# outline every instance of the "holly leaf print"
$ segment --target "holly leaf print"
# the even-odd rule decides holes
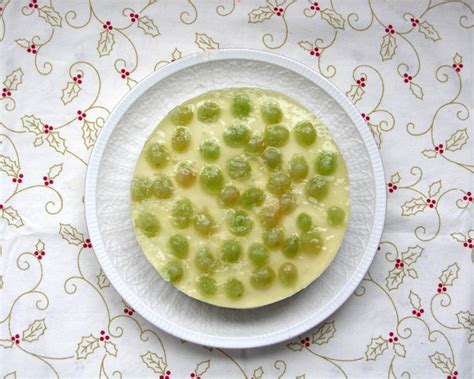
[[[8,176],[13,177],[17,177],[19,173],[20,168],[17,162],[9,157],[4,155],[0,155],[0,171],[1,171],[5,172]]]
[[[58,12],[53,8],[45,5],[40,8],[39,9],[39,17],[43,18],[47,23],[54,27],[61,27],[62,25],[62,18]]]
[[[451,234],[451,237],[458,242],[462,243],[466,242],[467,237],[466,236],[466,235],[462,233],[456,232]]]
[[[441,283],[446,286],[450,286],[453,284],[454,280],[458,278],[459,266],[458,267],[457,263],[454,263],[450,265],[443,271],[439,277]]]
[[[406,270],[408,275],[408,276],[414,279],[417,279],[418,277],[418,275],[415,269],[408,269]]]
[[[22,336],[22,340],[24,341],[31,342],[39,339],[40,336],[42,336],[47,328],[44,319],[40,319],[42,320],[36,320],[32,323],[29,325],[27,329],[23,331]]]
[[[62,162],[61,164],[57,164],[50,167],[47,175],[49,179],[54,179],[59,176],[62,171],[63,167],[63,166]]]
[[[404,358],[406,355],[406,351],[405,346],[399,343],[394,343],[393,345],[393,349],[396,355]]]
[[[288,349],[295,352],[302,351],[303,347],[304,346],[299,343],[290,343],[286,345]]]
[[[387,341],[380,336],[376,338],[372,338],[370,343],[367,347],[367,349],[365,353],[365,356],[367,361],[371,360],[375,361],[377,357],[381,355],[385,351],[388,349],[388,345]]]
[[[97,349],[99,348],[99,340],[91,334],[90,336],[84,336],[81,340],[77,347],[76,352],[76,358],[79,359],[85,359]]]
[[[81,90],[81,87],[75,82],[68,81],[66,86],[62,91],[61,99],[64,105],[65,105],[69,103],[78,96]]]
[[[463,57],[458,53],[457,52],[453,58],[453,62],[456,64],[460,64],[463,63]]]
[[[305,379],[306,378],[305,374],[300,375],[296,376],[296,378],[294,379]]]
[[[15,40],[16,44],[21,47],[26,49],[27,48],[30,46],[30,41],[29,41],[25,39],[19,39]]]
[[[219,49],[219,44],[216,42],[210,37],[204,33],[195,33],[195,42],[198,47],[202,50],[205,51],[210,50],[214,50]]]
[[[363,88],[357,85],[352,85],[349,91],[346,92],[346,94],[353,103],[356,104],[363,96],[365,92]]]
[[[441,180],[439,180],[437,181],[432,183],[429,187],[429,197],[431,198],[436,196],[440,191],[442,187],[442,183]]]
[[[326,9],[321,10],[320,15],[321,13],[321,18],[334,28],[344,30],[344,24],[345,22],[343,17],[333,9],[328,8]]]
[[[12,371],[14,372],[7,373],[3,378],[4,379],[15,379],[17,378],[16,373],[16,371]]]
[[[417,261],[417,260],[421,255],[424,250],[423,248],[417,245],[416,246],[407,248],[409,249],[406,250],[408,251],[402,252],[402,261],[408,266],[409,266]]]
[[[199,363],[197,365],[194,371],[197,376],[200,376],[204,374],[209,369],[210,365],[210,360],[206,360]]]
[[[253,373],[252,378],[257,379],[262,379],[264,374],[264,371],[262,367],[261,366],[259,367],[253,371]]]
[[[458,320],[458,324],[462,326],[467,329],[473,330],[474,324],[474,314],[469,311],[461,311],[456,314]]]
[[[40,119],[36,117],[33,115],[26,115],[22,117],[21,118],[22,126],[27,130],[32,133],[39,136],[43,136],[44,132],[43,128],[43,124]]]
[[[43,136],[39,136],[35,138],[33,142],[34,147],[37,147],[43,144],[44,142]]]
[[[167,366],[167,365],[163,358],[154,353],[147,351],[148,352],[142,355],[141,356],[142,360],[145,364],[145,365],[156,373],[163,374]]]
[[[248,14],[249,18],[249,23],[259,23],[271,19],[274,14],[274,13],[273,9],[269,6],[265,6],[264,8],[263,6],[256,9],[254,9]]]
[[[22,82],[22,77],[23,79],[24,74],[21,68],[17,68],[17,69],[11,72],[6,78],[3,82],[4,87],[10,90],[16,90]]]
[[[385,34],[383,38],[380,50],[380,55],[383,61],[390,59],[394,56],[397,46],[396,39],[390,34]]]
[[[113,34],[109,30],[105,30],[100,33],[100,37],[97,46],[97,50],[99,54],[100,57],[102,57],[110,54],[112,50],[115,43],[115,38]]]
[[[402,284],[406,274],[404,270],[399,268],[393,268],[393,269],[389,271],[388,275],[386,278],[386,283],[387,287],[390,291],[398,288]]]
[[[83,121],[82,130],[82,137],[84,144],[87,149],[90,149],[94,144],[97,139],[97,137],[101,128],[98,126],[96,122],[93,122],[86,120]]]
[[[64,155],[67,149],[65,144],[65,140],[60,136],[58,132],[52,132],[47,135],[46,140],[48,143],[50,147],[51,147],[58,152]]]
[[[393,184],[398,184],[400,182],[401,178],[400,174],[397,172],[391,176],[391,178],[390,182]]]
[[[402,212],[402,216],[409,216],[414,215],[425,210],[426,206],[426,203],[422,197],[418,197],[420,198],[414,198],[406,202],[401,206]]]
[[[421,86],[413,82],[410,82],[410,87],[409,85],[410,90],[414,96],[421,100],[423,99],[424,94]]]
[[[10,206],[4,208],[0,211],[1,213],[1,217],[6,220],[8,224],[17,228],[19,228],[24,225],[23,221],[19,214],[17,210]]]
[[[115,344],[109,341],[106,341],[104,347],[106,351],[109,355],[111,355],[115,357],[117,356],[117,349]]]
[[[43,251],[45,249],[45,245],[43,241],[40,239],[39,239],[35,246],[37,252],[38,251]]]
[[[414,309],[418,309],[417,310],[421,308],[421,300],[419,296],[417,294],[410,290],[409,297],[408,295],[410,303]]]
[[[101,290],[102,289],[108,287],[110,287],[110,283],[108,279],[102,270],[100,270],[99,274],[96,276],[97,280],[97,284]]]
[[[431,149],[426,149],[422,151],[422,154],[426,157],[430,159],[435,158],[436,158],[438,154],[435,150]]]
[[[152,37],[156,37],[161,34],[160,33],[158,29],[154,23],[152,19],[147,16],[140,16],[138,20],[138,25],[137,23],[138,28],[142,29],[146,35],[151,35]]]
[[[60,223],[60,228],[59,233],[63,239],[67,241],[69,244],[76,245],[80,245],[84,243],[84,237],[82,233],[81,233],[74,227],[69,224],[64,224]]]
[[[301,41],[297,44],[302,48],[307,51],[312,51],[314,49],[314,45],[308,41]]]
[[[334,335],[336,331],[334,324],[334,320],[330,322],[325,322],[316,332],[312,334],[312,343],[319,345],[322,345],[328,342]]]
[[[426,21],[422,21],[419,25],[419,32],[423,34],[427,40],[428,39],[429,39],[436,42],[437,41],[441,39],[440,35],[439,34],[433,26],[425,20]]]
[[[14,344],[14,342],[8,339],[0,339],[0,347],[7,349],[8,348],[12,348]]]
[[[448,374],[448,375],[452,373],[454,369],[454,363],[452,359],[448,358],[445,354],[438,352],[435,353],[429,356],[430,359],[433,365],[444,373]]]
[[[468,142],[469,136],[467,132],[467,129],[460,129],[450,136],[450,137],[446,142],[446,150],[450,151],[454,151],[461,150],[463,146]]]
[[[378,148],[380,148],[382,143],[382,132],[379,127],[378,125],[371,124],[369,123],[368,125],[371,131],[373,137],[375,141]]]
[[[177,48],[176,47],[174,51],[173,51],[171,56],[174,61],[179,59],[183,56],[182,55],[181,51]]]
[[[138,82],[133,79],[129,77],[127,77],[126,82],[127,85],[129,89],[132,89],[137,83]]]

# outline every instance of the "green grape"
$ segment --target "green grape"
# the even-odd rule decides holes
[[[278,199],[271,197],[266,200],[258,212],[258,217],[261,224],[266,228],[273,227],[277,225],[280,219],[281,215],[279,208],[280,207]]]
[[[222,243],[221,248],[221,254],[222,260],[228,263],[234,263],[238,262],[241,256],[242,252],[242,248],[240,244],[237,240],[233,239],[229,239],[231,240],[226,240]]]
[[[209,236],[212,233],[215,226],[215,223],[213,219],[208,213],[204,212],[197,212],[194,216],[193,220],[195,229],[201,234],[205,236]]]
[[[296,224],[299,230],[303,232],[305,232],[309,231],[312,227],[313,222],[311,216],[306,213],[303,212],[298,215],[296,220]]]
[[[174,204],[172,210],[172,221],[175,226],[182,229],[187,227],[191,224],[193,215],[193,206],[191,202],[187,199],[178,199]]]
[[[309,196],[314,198],[318,200],[321,200],[327,196],[328,190],[328,183],[326,179],[322,176],[316,176],[311,179],[310,179],[306,185],[306,194]]]
[[[210,296],[214,295],[217,291],[217,285],[215,279],[205,275],[199,277],[198,282],[197,281],[199,291],[202,295],[206,296]]]
[[[252,187],[248,189],[242,194],[242,195],[240,199],[240,203],[244,208],[251,209],[255,207],[258,207],[262,205],[265,199],[265,195],[264,191],[258,188]]]
[[[169,249],[171,254],[178,258],[183,259],[188,255],[189,249],[189,243],[187,238],[180,234],[175,234],[170,237],[168,241],[168,247]]]
[[[209,139],[202,141],[199,147],[199,150],[201,155],[204,160],[209,161],[214,161],[218,159],[220,155],[220,148],[219,144],[217,140]]]
[[[262,132],[258,131],[254,131],[256,132],[253,132],[247,144],[246,148],[246,152],[258,155],[262,153],[266,147],[265,144]]]
[[[250,282],[254,288],[261,289],[268,288],[272,283],[275,277],[275,273],[274,272],[271,268],[267,266],[257,268],[255,271],[253,271],[250,277]]]
[[[199,271],[204,272],[211,272],[214,268],[216,263],[216,259],[215,258],[211,252],[208,247],[202,247],[197,253],[194,262]]]
[[[227,212],[226,219],[227,225],[231,233],[237,236],[243,236],[248,235],[251,231],[253,227],[253,221],[245,211],[237,210],[232,209]]]
[[[240,193],[238,189],[235,186],[231,185],[226,185],[222,190],[220,194],[220,199],[222,204],[228,207],[235,206],[238,202],[240,197]]]
[[[282,251],[283,255],[288,258],[294,258],[298,253],[300,249],[301,245],[301,240],[298,234],[293,234],[285,240],[283,244]]]
[[[291,159],[288,164],[288,169],[290,176],[292,180],[297,182],[303,180],[307,176],[309,171],[309,167],[308,164],[303,156],[299,155],[294,155]]]
[[[296,197],[291,193],[286,193],[281,196],[279,200],[280,205],[279,208],[281,214],[286,215],[292,213],[296,207]]]
[[[243,295],[245,290],[244,286],[241,281],[238,280],[238,279],[232,278],[225,283],[224,288],[226,295],[230,298],[235,299],[239,298]]]
[[[199,121],[206,123],[212,123],[216,122],[219,117],[221,113],[221,109],[217,103],[213,102],[207,101],[198,108],[197,113],[197,117]]]
[[[245,146],[248,142],[250,138],[250,129],[245,123],[237,122],[231,126],[227,127],[224,131],[223,135],[224,141],[229,147],[241,147]]]
[[[178,184],[182,187],[187,188],[191,186],[195,183],[197,174],[195,170],[191,161],[182,161],[176,166],[175,175],[175,179]]]
[[[281,147],[287,144],[289,139],[290,133],[288,129],[285,125],[281,124],[272,124],[274,125],[269,125],[265,128],[264,135],[264,139],[265,143],[269,146],[276,147]]]
[[[157,218],[152,214],[148,212],[144,212],[140,214],[135,220],[135,224],[138,229],[141,230],[144,235],[150,238],[156,236],[160,231],[160,224]]]
[[[271,249],[275,249],[281,247],[284,241],[284,232],[282,228],[275,227],[265,230],[263,233],[262,238],[265,246]]]
[[[297,269],[295,265],[289,262],[286,262],[281,265],[278,271],[278,277],[280,281],[283,285],[288,286],[293,285],[296,281],[298,274]]]
[[[152,191],[153,195],[157,198],[162,199],[166,199],[172,196],[174,191],[174,187],[173,183],[169,177],[165,175],[158,175],[153,178]]]
[[[227,168],[229,175],[232,179],[239,180],[245,180],[251,177],[251,168],[250,164],[246,160],[245,156],[241,155],[242,156],[236,156],[232,158],[227,161]]]
[[[164,268],[164,278],[169,281],[169,282],[174,283],[178,282],[182,277],[184,273],[184,269],[182,264],[181,262],[176,260],[172,260],[167,263]]]
[[[170,158],[168,150],[163,144],[159,143],[151,143],[147,148],[145,152],[145,157],[149,165],[154,168],[161,168],[167,163]]]
[[[334,226],[343,224],[345,220],[345,211],[340,208],[336,206],[332,206],[334,207],[330,207],[327,211],[327,220],[329,224]]]
[[[269,254],[267,249],[263,244],[257,243],[252,243],[248,248],[248,256],[251,262],[256,266],[261,266],[267,264],[269,259]]]
[[[251,110],[251,103],[250,99],[248,95],[244,93],[240,93],[235,95],[232,101],[232,113],[234,117],[243,118],[248,116]]]
[[[274,147],[270,147],[265,149],[262,155],[262,158],[266,167],[270,170],[273,171],[281,169],[283,160],[282,154],[281,154],[280,150]]]
[[[184,126],[189,124],[192,120],[193,116],[193,112],[190,106],[178,106],[171,111],[170,118],[173,124],[180,126]]]
[[[135,178],[132,180],[131,191],[132,200],[138,202],[143,200],[149,198],[152,192],[152,187],[153,183],[151,179],[147,178]]]
[[[188,128],[184,127],[177,127],[174,131],[171,141],[171,144],[174,150],[178,152],[183,152],[187,150],[188,149],[191,142],[191,134]]]
[[[213,164],[209,165],[205,165],[201,170],[199,175],[200,183],[203,189],[209,193],[214,194],[219,193],[224,185],[224,177],[219,166]]]
[[[315,168],[318,173],[322,175],[330,175],[334,173],[336,169],[337,165],[337,154],[333,153],[324,152],[319,154],[316,160],[315,164]]]
[[[276,101],[268,101],[261,105],[261,111],[262,117],[266,124],[273,124],[277,123],[281,121],[283,117],[283,114],[281,109],[279,105]]]
[[[302,234],[302,247],[304,251],[314,254],[320,252],[323,245],[323,240],[320,233],[315,229],[314,228]]]
[[[276,195],[281,195],[289,191],[291,187],[291,180],[289,176],[283,172],[278,171],[271,174],[268,181],[267,186],[268,191]]]
[[[311,122],[307,121],[301,121],[295,125],[294,130],[295,137],[298,143],[303,146],[307,147],[315,143],[317,138],[317,134],[316,130],[314,126]]]

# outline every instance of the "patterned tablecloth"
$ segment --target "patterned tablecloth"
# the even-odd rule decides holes
[[[370,1],[218,0],[102,1],[0,0],[0,156],[0,378],[46,377],[269,378],[363,377],[368,378],[472,378],[472,346],[474,331],[472,307],[473,201],[472,85],[473,1]],[[286,55],[310,66],[335,83],[356,104],[378,144],[385,165],[388,194],[388,211],[384,235],[375,259],[361,285],[344,306],[321,325],[292,340],[258,350],[226,350],[199,346],[174,338],[146,322],[119,297],[98,265],[84,220],[83,187],[88,158],[101,127],[115,105],[141,78],[189,53],[231,47],[262,49]]]

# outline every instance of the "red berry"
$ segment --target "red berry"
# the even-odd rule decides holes
[[[408,74],[406,73],[405,72],[403,76],[406,78],[408,77]]]
[[[474,245],[472,244],[467,245],[470,247],[468,248],[473,248]]]
[[[422,307],[420,310],[420,313],[424,314],[422,313],[424,313],[424,309]]]
[[[439,144],[439,147],[442,148],[444,147],[443,144]]]
[[[108,340],[111,338],[107,335],[106,337],[105,335],[105,339]]]
[[[390,181],[388,184],[388,187],[392,187],[393,185]]]
[[[393,342],[393,339],[391,338],[390,337],[388,341],[391,343]]]
[[[417,317],[420,317],[421,315],[421,313],[419,311],[417,314]]]
[[[385,32],[389,32],[389,29],[387,28],[386,27]]]
[[[315,51],[314,53],[313,49],[310,53],[310,55],[315,55]]]
[[[14,335],[13,337],[12,335],[11,340],[14,341],[15,339]]]
[[[131,18],[131,22],[135,22],[135,18]]]
[[[125,76],[127,76],[131,75],[130,74],[127,70],[125,74],[127,75]]]
[[[417,311],[416,313],[416,310],[412,310],[412,314],[415,315],[416,315]]]
[[[468,243],[464,242],[466,243],[463,243],[464,248],[465,247],[468,247]]]
[[[398,187],[396,185],[392,187],[394,188],[392,189],[397,190]]]
[[[452,379],[451,375],[449,375],[448,374],[447,379]]]
[[[402,261],[399,259],[397,259],[396,262],[399,263]]]
[[[87,248],[87,244],[84,243],[83,246],[83,248]]]
[[[35,251],[34,254],[36,256],[40,253],[37,251]]]
[[[439,150],[438,146],[435,146],[434,150],[435,148],[435,151],[439,151]]]
[[[404,83],[408,83],[409,80],[408,79],[404,79]]]
[[[274,7],[274,10],[275,12],[279,10],[278,9],[277,7]]]
[[[9,90],[7,93],[8,96],[11,96],[11,92]]]
[[[439,289],[438,287],[437,292],[440,293],[441,291],[440,287]]]
[[[310,7],[311,10],[315,10],[315,7],[313,6]]]
[[[31,51],[31,49],[29,48],[27,48],[27,52],[30,53]]]
[[[366,86],[365,83],[362,83],[361,86],[364,87]]]
[[[14,178],[13,177],[12,182],[16,183],[18,181],[16,180],[18,179]]]
[[[460,72],[460,68],[456,68],[456,72]]]
[[[132,13],[129,14],[131,18],[132,17],[135,15]]]
[[[112,23],[110,21],[106,21],[106,25],[110,25]]]
[[[41,253],[42,256],[45,256],[45,252],[43,250]]]
[[[171,371],[167,370],[169,371],[166,371],[166,375],[171,375]]]
[[[108,28],[110,30],[114,29],[113,28],[111,24]]]
[[[404,268],[402,267],[404,267],[404,263],[402,261],[400,264],[400,267]]]
[[[92,248],[92,244],[88,244],[88,248]]]
[[[89,243],[90,241],[90,239],[86,239],[86,242]]]
[[[458,371],[454,371],[453,374],[453,375],[457,376],[458,375]]]
[[[413,80],[412,76],[408,76],[408,78],[411,82],[412,78]]]
[[[104,337],[101,336],[99,339],[101,340],[99,341],[104,341]]]
[[[3,204],[0,204],[0,209],[3,209]]]
[[[191,373],[190,375],[191,377],[195,377],[195,373]]]
[[[389,193],[393,193],[393,189],[389,189]]]
[[[448,291],[447,290],[446,286],[445,288],[444,286],[442,290],[444,291],[442,292],[444,292]]]
[[[391,336],[394,336],[394,334],[395,333],[391,332],[390,331],[389,336],[393,337]]]
[[[413,22],[414,22],[414,18],[411,18],[410,21]]]
[[[398,341],[398,337],[394,337],[394,341],[397,342]]]

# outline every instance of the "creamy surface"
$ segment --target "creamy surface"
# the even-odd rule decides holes
[[[172,258],[166,245],[170,236],[177,233],[185,235],[189,242],[189,255],[184,259],[180,259],[184,268],[184,275],[173,284],[181,291],[192,297],[211,304],[235,308],[247,308],[265,305],[289,297],[307,286],[324,271],[335,256],[343,238],[347,223],[350,202],[349,181],[346,167],[334,141],[328,131],[316,117],[300,105],[282,94],[256,89],[229,89],[206,93],[185,103],[194,111],[192,121],[186,126],[191,133],[191,146],[184,152],[173,151],[170,139],[176,126],[172,122],[169,115],[163,119],[149,137],[137,162],[135,177],[151,177],[158,174],[167,174],[174,182],[174,191],[172,197],[165,199],[158,199],[152,196],[144,200],[131,202],[131,210],[137,239],[147,258],[163,277],[163,266]],[[223,130],[234,123],[236,119],[231,113],[231,101],[236,92],[243,91],[250,97],[252,108],[250,115],[242,120],[252,131],[259,130],[263,132],[266,126],[261,115],[260,107],[263,102],[272,99],[278,102],[283,112],[282,122],[291,131],[287,145],[278,148],[283,154],[283,171],[287,171],[287,163],[294,154],[303,155],[309,166],[308,176],[302,182],[292,182],[292,193],[297,197],[296,208],[288,215],[283,216],[278,226],[284,228],[285,237],[301,232],[296,226],[296,218],[302,212],[310,214],[324,242],[320,253],[312,254],[301,251],[293,258],[286,258],[280,249],[269,251],[269,263],[276,275],[271,284],[266,288],[253,288],[249,278],[255,267],[248,257],[247,248],[253,242],[262,242],[263,227],[257,217],[259,207],[246,211],[253,220],[253,230],[242,238],[231,234],[225,220],[228,209],[222,206],[217,195],[210,194],[202,190],[198,177],[193,185],[188,188],[181,187],[174,178],[176,166],[180,161],[192,161],[198,175],[202,166],[209,163],[203,160],[199,151],[199,145],[203,139],[214,138],[220,143],[220,156],[215,162],[222,170],[226,184],[234,184],[241,192],[253,185],[265,191],[267,202],[279,198],[269,193],[266,188],[270,172],[265,166],[260,156],[247,156],[252,169],[252,176],[247,180],[231,180],[225,165],[229,158],[245,153],[245,149],[229,147],[223,141]],[[214,233],[209,236],[201,236],[192,225],[184,229],[177,229],[171,221],[171,210],[174,203],[179,197],[191,200],[195,211],[207,211],[217,223]],[[315,174],[315,160],[321,151],[336,152],[338,157],[336,172],[328,176],[329,188],[327,196],[321,202],[308,196],[305,191],[306,184]],[[216,268],[209,276],[215,279],[218,291],[211,296],[201,294],[197,286],[197,279],[202,273],[195,267],[194,258],[199,248],[207,245],[218,260]],[[153,142],[163,142],[170,153],[170,160],[160,169],[151,168],[145,157],[146,148]],[[305,120],[311,121],[316,128],[318,137],[314,144],[306,148],[297,143],[293,130],[295,123]],[[227,239],[237,239],[243,248],[243,252],[238,263],[227,263],[219,259],[221,242]],[[136,226],[136,218],[144,211],[153,213],[160,222],[160,231],[156,236],[149,238]],[[213,101],[221,107],[221,113],[217,121],[212,123],[201,123],[196,116],[197,108],[206,101]],[[283,285],[278,277],[278,269],[284,262],[292,262],[297,268],[297,281],[291,285]],[[238,278],[244,286],[244,293],[238,299],[228,297],[223,288],[228,278]],[[336,206],[345,211],[345,220],[342,225],[330,226],[326,214],[328,207]]]

